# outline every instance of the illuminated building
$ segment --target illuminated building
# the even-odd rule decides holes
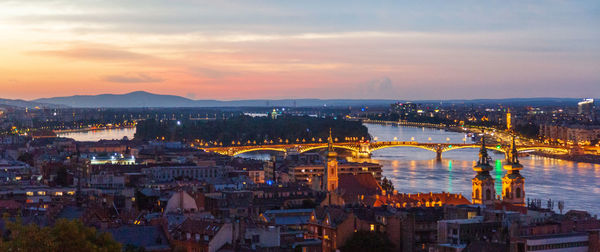
[[[589,99],[590,98],[586,99],[582,100],[584,101],[578,102],[578,114],[587,115],[591,115],[593,111],[594,101],[594,99]]]
[[[276,109],[273,109],[273,110],[270,115],[273,120],[276,119],[277,119],[277,113]]]
[[[511,116],[510,109],[508,109],[506,115],[506,125],[507,131],[510,131],[512,127]]]
[[[504,167],[508,172],[502,179],[502,198],[503,202],[509,203],[515,205],[521,206],[525,206],[525,197],[524,184],[525,180],[523,176],[519,172],[523,167],[519,162],[518,158],[518,154],[515,143],[515,139],[513,135],[512,149],[509,155],[508,163]]]
[[[360,174],[371,174],[377,181],[381,181],[382,177],[382,165],[375,163],[369,163],[343,162],[338,164],[338,170],[337,168],[338,177],[345,174],[357,175]],[[306,184],[310,183],[314,179],[323,176],[326,167],[321,164],[310,164],[308,165],[300,165],[294,166],[289,168],[289,174],[292,180],[301,184]]]
[[[323,191],[330,191],[328,192],[335,191],[338,187],[338,176],[337,172],[338,168],[337,154],[334,150],[333,145],[333,139],[331,133],[331,129],[328,141],[327,160],[326,165],[326,169],[324,175]]]
[[[489,163],[489,156],[485,147],[485,135],[483,135],[481,141],[481,146],[479,154],[479,159],[477,163],[473,168],[478,174],[472,179],[472,187],[473,193],[472,200],[473,204],[493,205],[496,193],[494,186],[494,179],[491,177],[490,172],[493,168]]]

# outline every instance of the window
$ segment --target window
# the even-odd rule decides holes
[[[370,224],[370,231],[375,231],[375,225],[374,224]]]
[[[521,198],[521,188],[520,187],[516,189],[516,198]]]
[[[490,189],[487,189],[486,192],[486,200],[491,200],[491,193]]]

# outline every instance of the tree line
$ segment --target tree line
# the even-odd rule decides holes
[[[184,141],[191,142],[198,140],[205,143],[218,144],[226,146],[251,143],[252,144],[276,143],[285,143],[287,139],[288,143],[306,142],[317,142],[320,138],[322,142],[326,142],[331,128],[333,137],[342,141],[346,137],[356,137],[360,139],[370,140],[368,129],[359,122],[342,120],[331,117],[323,118],[300,116],[282,115],[275,119],[268,117],[254,117],[242,115],[230,118],[206,121],[202,120],[160,120],[150,119],[138,122],[135,135],[135,140],[145,140]]]

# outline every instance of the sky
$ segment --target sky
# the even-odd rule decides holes
[[[89,94],[120,93],[142,90],[154,93],[178,95],[194,99],[271,99],[300,98],[404,99],[457,99],[531,97],[600,97],[600,1],[350,1],[208,1],[50,0],[0,1],[0,98],[22,99]]]

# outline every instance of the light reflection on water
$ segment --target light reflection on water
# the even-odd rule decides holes
[[[435,153],[421,149],[405,147],[396,147],[375,151],[370,159],[364,160],[381,163],[384,167],[383,175],[391,178],[397,190],[405,193],[428,192],[438,192],[443,191],[463,194],[467,198],[471,199],[471,180],[476,173],[471,169],[478,157],[478,149],[459,149],[443,153],[443,161],[435,161]],[[565,201],[565,210],[574,209],[586,210],[593,214],[600,214],[600,164],[579,163],[536,156],[520,157],[521,164],[525,167],[520,173],[525,177],[525,184],[526,198],[541,198],[544,202],[548,199]],[[381,141],[392,140],[395,136],[401,141],[407,141],[414,137],[418,141],[426,140],[431,136],[433,142],[445,142],[448,136],[452,142],[461,142],[465,134],[434,129],[429,129],[368,124],[370,134],[377,137]],[[506,173],[502,166],[504,155],[498,152],[489,152],[494,161],[494,169],[492,175],[496,181],[495,185],[497,193],[501,194],[501,179]]]

